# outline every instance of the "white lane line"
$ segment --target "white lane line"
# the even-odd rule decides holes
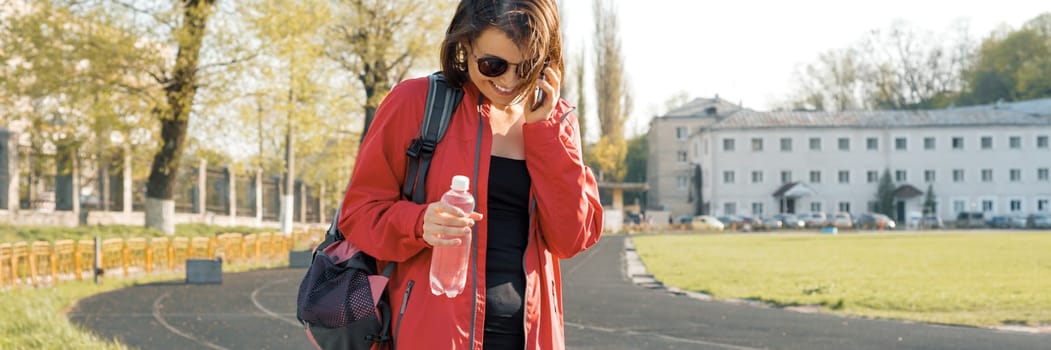
[[[154,319],[171,332],[175,334],[188,339],[212,349],[219,350],[229,350],[229,349],[195,337],[192,334],[186,333],[174,327],[167,322],[160,311],[162,301],[169,297],[170,293],[166,293],[156,298],[153,304],[153,315]]]
[[[717,347],[725,349],[738,350],[766,350],[764,349],[728,344],[701,340],[676,337],[663,334],[620,329],[616,329],[604,327],[588,325],[584,325],[565,321],[565,325],[577,328],[608,333],[625,334],[635,336],[641,336],[656,337],[668,340],[684,343]]]
[[[272,285],[286,282],[290,279],[282,279],[269,282],[253,290],[251,294],[251,299],[256,308],[260,310],[270,317],[286,322],[298,328],[302,328],[303,326],[297,319],[285,317],[265,307],[258,299],[258,295],[260,291]]]

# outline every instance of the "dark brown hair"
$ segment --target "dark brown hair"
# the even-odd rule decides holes
[[[560,72],[564,72],[559,15],[557,5],[554,0],[462,0],[458,6],[447,31],[440,53],[441,68],[448,82],[454,86],[461,86],[469,80],[469,72],[457,70],[456,55],[457,45],[471,45],[485,29],[493,28],[498,29],[507,34],[523,53],[530,68],[526,78],[529,83],[524,85],[529,89],[534,89],[541,72],[544,59],[550,59],[550,66]]]

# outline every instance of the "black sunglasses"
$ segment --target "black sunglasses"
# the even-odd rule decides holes
[[[473,54],[471,55],[475,57],[479,72],[484,76],[492,78],[499,77],[506,73],[510,66],[516,66],[516,74],[521,78],[527,78],[529,71],[525,67],[527,66],[525,62],[513,64],[502,58],[489,56],[479,58]]]

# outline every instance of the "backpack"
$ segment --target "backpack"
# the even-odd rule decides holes
[[[382,273],[378,273],[376,259],[366,254],[346,240],[337,225],[341,207],[336,212],[323,242],[315,249],[313,259],[299,287],[297,298],[297,318],[304,326],[309,340],[317,349],[378,349],[392,343],[391,326],[392,312],[385,287],[397,263],[389,262]],[[463,96],[463,89],[449,87],[440,72],[430,75],[425,113],[418,136],[406,151],[409,158],[405,183],[402,190],[403,197],[421,205],[425,200],[424,184],[435,148],[445,134],[452,114],[458,106]]]

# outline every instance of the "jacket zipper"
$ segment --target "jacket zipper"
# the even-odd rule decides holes
[[[398,316],[398,320],[394,332],[394,338],[392,342],[392,350],[396,349],[397,340],[400,333],[400,328],[407,305],[408,302],[411,295],[411,292],[414,285],[414,280],[409,280],[407,284],[406,289],[402,303],[399,312]]]

